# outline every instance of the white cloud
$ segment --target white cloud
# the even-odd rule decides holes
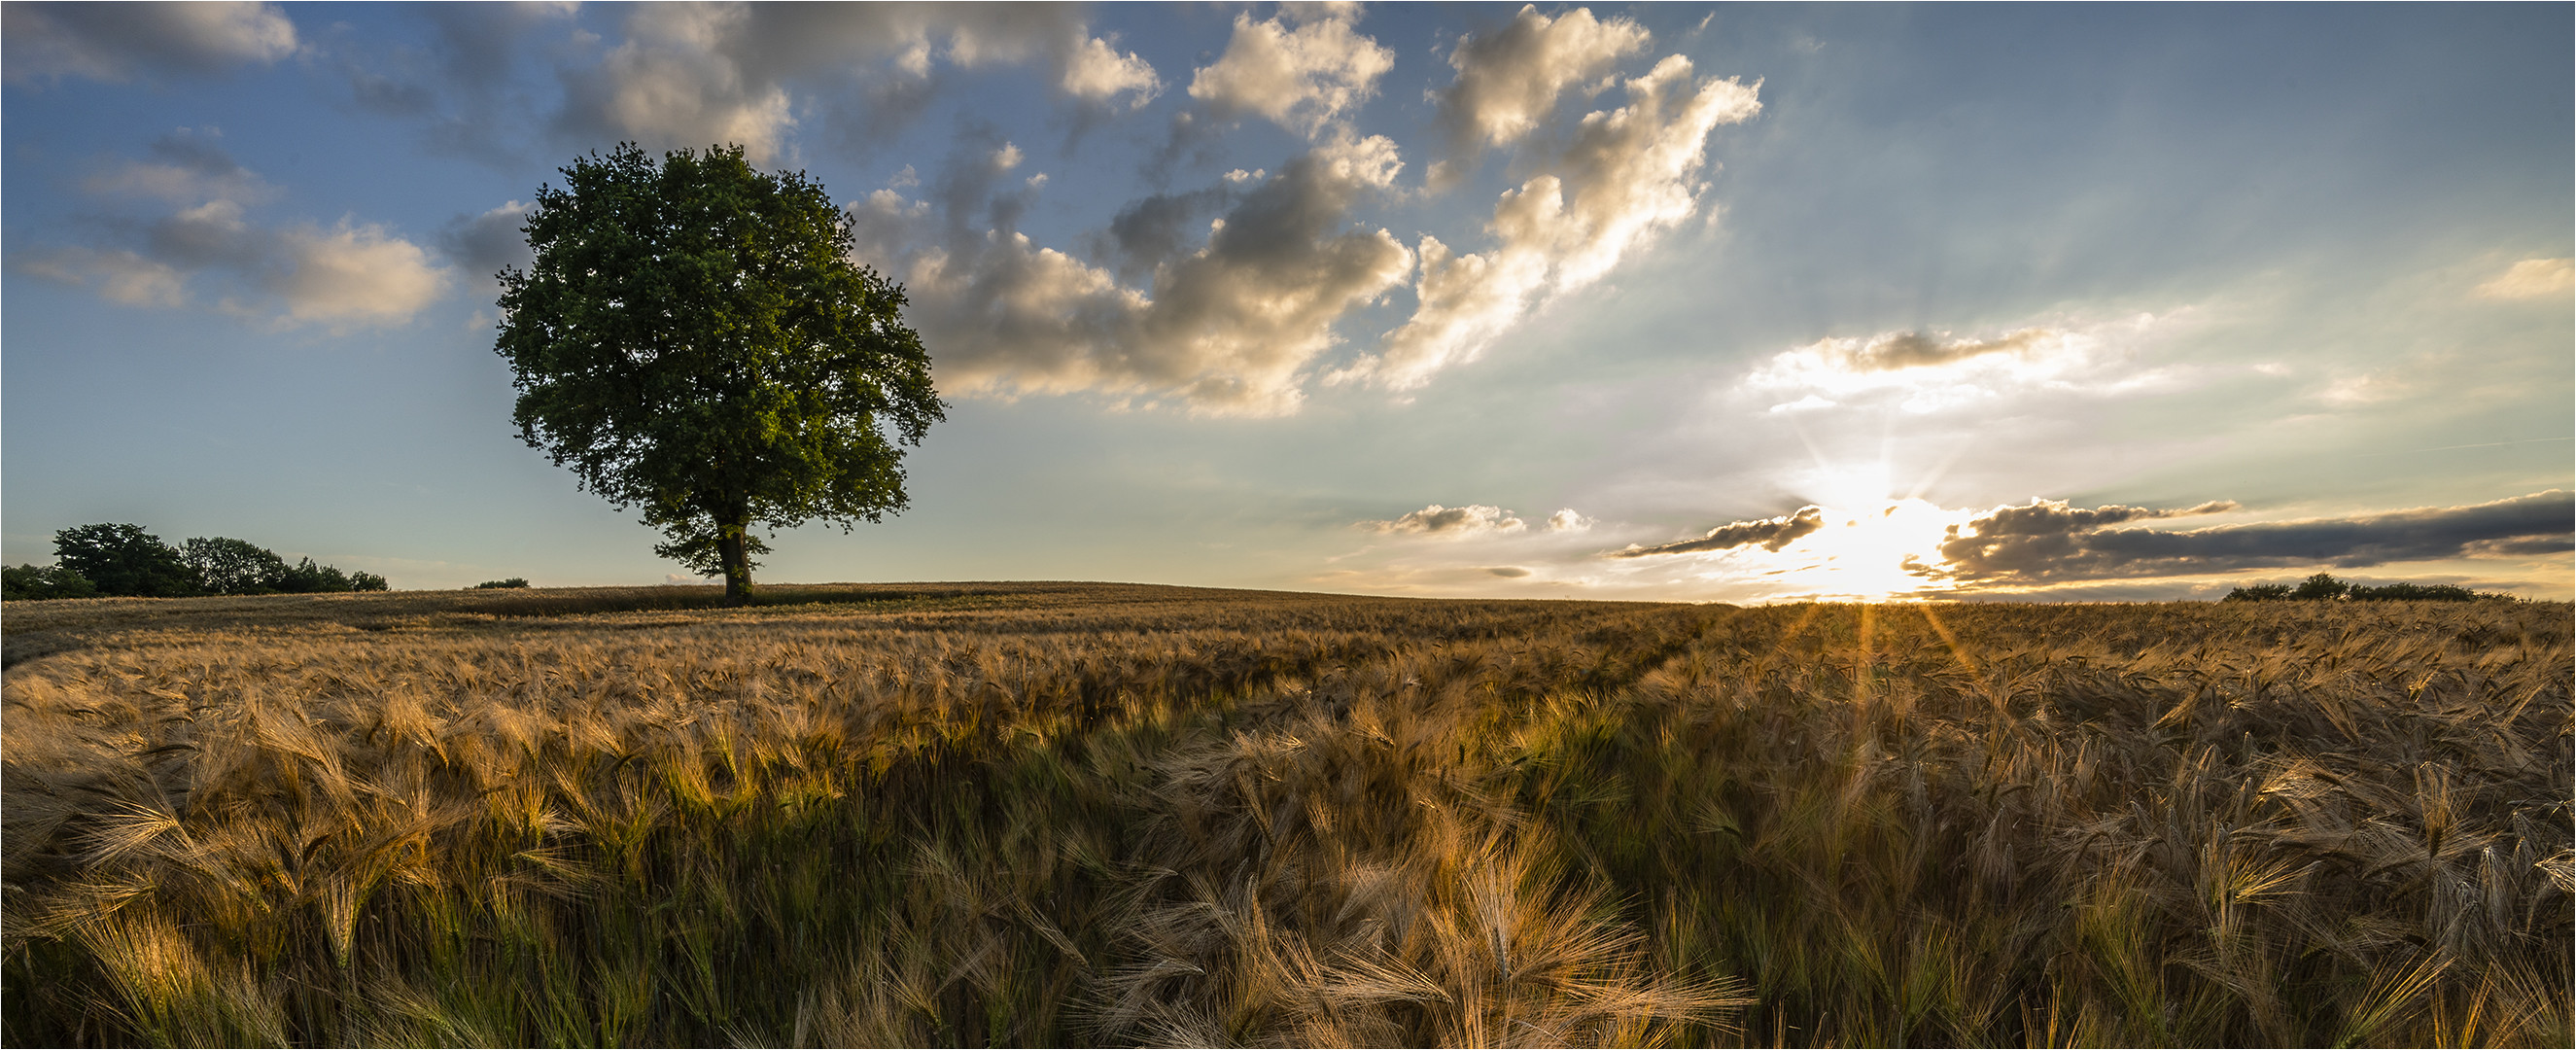
[[[1551,113],[1560,93],[1570,86],[1589,86],[1594,92],[1611,85],[1607,76],[1618,61],[1647,47],[1651,34],[1624,16],[1599,21],[1583,7],[1553,19],[1526,5],[1506,27],[1494,33],[1462,39],[1448,58],[1458,75],[1450,88],[1435,95],[1454,152],[1510,144],[1536,129]]]
[[[5,42],[5,57],[0,57],[11,82],[53,81],[68,76],[122,83],[139,73],[213,74],[243,63],[269,63],[293,54],[299,43],[294,25],[278,7],[264,3],[205,2],[152,4],[8,4],[0,10],[0,40]]]
[[[1421,240],[1417,309],[1406,323],[1388,336],[1381,350],[1333,376],[1336,381],[1366,381],[1397,390],[1418,388],[1445,367],[1471,360],[1537,302],[1596,282],[1628,253],[1692,216],[1704,191],[1706,139],[1718,125],[1747,120],[1759,112],[1758,85],[1694,76],[1688,60],[1676,54],[1659,62],[1649,73],[1625,82],[1628,105],[1584,116],[1567,148],[1545,164],[1546,172],[1501,195],[1487,228],[1498,244],[1486,252],[1461,255],[1428,234]]]
[[[2529,259],[2516,262],[2503,273],[2477,287],[2476,293],[2479,297],[2498,300],[2533,299],[2567,295],[2571,289],[2576,289],[2576,260],[2565,258]]]
[[[1376,81],[1393,67],[1393,53],[1353,28],[1354,10],[1336,7],[1320,10],[1283,12],[1282,16],[1256,22],[1247,14],[1237,15],[1227,48],[1213,64],[1196,70],[1187,92],[1222,116],[1247,111],[1313,136],[1374,93]]]
[[[1016,208],[994,190],[995,164],[967,162],[917,202],[885,188],[852,208],[863,258],[885,260],[913,300],[912,322],[934,354],[943,391],[994,396],[1086,391],[1179,404],[1200,415],[1279,415],[1297,410],[1305,368],[1338,340],[1333,327],[1346,313],[1400,285],[1411,270],[1412,255],[1385,230],[1348,229],[1348,214],[1364,195],[1388,192],[1402,165],[1391,140],[1340,139],[1312,149],[1247,191],[1209,229],[1204,241],[1151,262],[1150,292],[1123,284],[1112,271],[1035,244],[1016,230],[983,227],[984,214]]]
[[[1548,532],[1580,532],[1587,531],[1596,523],[1595,519],[1589,518],[1570,508],[1563,508],[1551,515],[1545,525]]]
[[[567,74],[567,103],[557,123],[578,136],[630,138],[652,148],[701,147],[720,142],[741,143],[750,159],[764,164],[787,153],[799,105],[788,84],[806,77],[828,90],[834,82],[921,81],[944,63],[966,68],[1006,64],[1035,64],[1049,70],[1056,89],[1082,106],[1141,105],[1159,92],[1162,83],[1146,60],[1090,33],[1073,9],[1047,6],[1031,8],[970,5],[769,5],[655,4],[642,6],[627,20],[627,37],[594,69]],[[877,98],[870,116],[883,120],[904,107]]]
[[[1118,52],[1110,41],[1086,36],[1065,57],[1058,85],[1067,95],[1096,104],[1107,104],[1123,95],[1128,97],[1128,108],[1140,108],[1161,92],[1162,83],[1152,67],[1136,54]]]
[[[288,319],[299,322],[395,324],[405,321],[441,296],[450,280],[450,269],[432,264],[425,250],[372,224],[353,225],[345,219],[332,229],[291,228],[278,236],[279,253],[287,267],[268,282],[285,301]]]

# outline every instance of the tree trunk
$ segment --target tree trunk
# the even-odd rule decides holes
[[[729,607],[741,607],[749,604],[752,590],[745,538],[748,522],[726,522],[718,525],[718,544],[726,588],[725,604]]]

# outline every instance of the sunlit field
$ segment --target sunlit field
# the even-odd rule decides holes
[[[1718,606],[1409,600],[1085,584],[776,587],[759,607],[723,611],[708,588],[12,602],[5,612],[5,1036],[12,1045],[1649,1044],[2570,1045],[2571,609],[2561,602]]]

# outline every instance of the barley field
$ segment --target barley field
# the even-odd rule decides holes
[[[2570,1045],[2571,919],[2571,608],[2563,603],[1725,606],[1411,600],[1090,584],[931,584],[776,588],[747,610],[690,587],[9,603],[4,618],[5,1039],[15,1045],[947,1045],[951,1044]]]

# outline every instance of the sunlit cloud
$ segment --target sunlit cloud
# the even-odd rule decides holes
[[[2501,274],[2477,287],[2476,294],[2483,298],[2501,300],[2536,299],[2568,295],[2576,286],[2576,261],[2568,258],[2544,258],[2518,261]]]
[[[1778,353],[1746,374],[1736,388],[1750,397],[1771,401],[1766,410],[1775,416],[1838,408],[1891,409],[1911,414],[1936,413],[2029,394],[2100,396],[2187,386],[2199,379],[2191,369],[2155,363],[2146,351],[2191,313],[2187,310],[2159,314],[2144,313],[2113,321],[2027,325],[1989,336],[1962,336],[1946,332],[1902,330],[1861,337],[1828,337]]]
[[[1652,35],[1632,20],[1621,16],[1599,21],[1584,7],[1552,18],[1527,5],[1501,30],[1464,37],[1453,49],[1448,60],[1457,74],[1450,88],[1432,93],[1453,156],[1514,143],[1538,129],[1551,115],[1561,93],[1573,87],[1591,96],[1616,85],[1611,73],[1619,61],[1648,47]]]
[[[1626,105],[1583,116],[1564,151],[1536,162],[1541,172],[1501,196],[1486,227],[1496,245],[1481,253],[1460,253],[1440,238],[1425,233],[1418,242],[1417,307],[1406,323],[1387,335],[1377,353],[1365,355],[1331,376],[1334,382],[1362,382],[1397,391],[1418,388],[1449,367],[1472,361],[1516,321],[1548,299],[1598,282],[1628,256],[1696,214],[1706,189],[1708,136],[1720,125],[1744,122],[1759,113],[1758,84],[1696,75],[1689,60],[1675,54],[1660,61],[1645,75],[1625,81]]]
[[[1376,92],[1376,82],[1393,67],[1394,54],[1354,28],[1357,8],[1331,5],[1289,6],[1274,18],[1255,22],[1248,13],[1236,15],[1233,33],[1223,53],[1209,65],[1196,69],[1187,92],[1221,118],[1248,112],[1311,136],[1323,135],[1326,128]]]

